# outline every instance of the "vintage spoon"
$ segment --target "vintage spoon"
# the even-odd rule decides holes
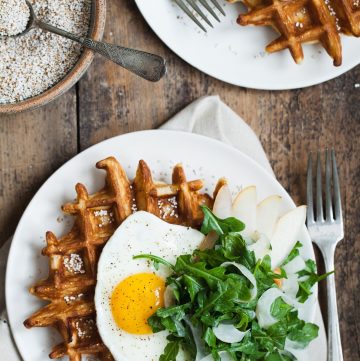
[[[43,22],[37,18],[32,6],[29,1],[25,0],[30,10],[30,17],[26,29],[21,33],[12,37],[18,37],[27,33],[30,29],[38,27],[42,29],[59,35],[75,41],[92,50],[100,54],[126,69],[147,80],[155,82],[160,80],[166,72],[166,62],[162,57],[149,53],[112,44],[93,40],[89,38],[78,36]]]

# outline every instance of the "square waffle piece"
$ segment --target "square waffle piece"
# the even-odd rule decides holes
[[[335,12],[328,0],[245,0],[245,4],[248,8],[248,13],[239,15],[237,22],[241,25],[263,25],[272,27],[281,35],[267,46],[265,50],[271,53],[275,52],[288,48],[296,63],[300,63],[304,57],[302,46],[305,43],[320,43],[332,58],[335,66],[341,65],[342,61],[342,48],[340,36],[341,26]]]
[[[70,361],[81,361],[83,356],[93,356],[100,360],[108,361],[114,359],[99,336],[96,323],[96,313],[93,299],[96,283],[97,264],[103,247],[119,225],[130,215],[138,210],[147,211],[170,223],[194,227],[200,227],[203,217],[200,205],[212,207],[213,199],[209,195],[199,192],[203,187],[202,180],[187,181],[184,170],[180,164],[173,168],[172,184],[159,183],[154,181],[150,170],[146,163],[140,160],[135,179],[130,182],[123,168],[115,158],[111,157],[97,163],[97,168],[106,170],[106,183],[103,189],[93,194],[89,194],[85,186],[81,184],[76,185],[77,198],[75,202],[63,205],[63,212],[74,216],[74,225],[68,234],[58,239],[52,232],[47,232],[46,237],[47,245],[41,253],[49,258],[49,276],[30,288],[30,293],[49,303],[25,320],[24,324],[27,328],[52,326],[58,330],[63,339],[62,343],[54,347],[49,357],[53,359],[68,356]]]
[[[360,0],[330,0],[330,3],[338,19],[341,30],[344,34],[351,35],[358,37],[360,36]]]
[[[265,48],[270,53],[276,52],[288,48],[296,63],[300,63],[304,57],[302,48],[302,44],[309,43],[320,43],[332,58],[335,66],[342,65],[342,48],[340,34],[342,33],[351,36],[360,37],[360,0],[227,0],[231,3],[242,1],[248,9],[247,13],[239,15],[237,22],[241,25],[263,25],[272,27],[281,35]]]

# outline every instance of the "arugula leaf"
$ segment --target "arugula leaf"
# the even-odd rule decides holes
[[[212,329],[213,328],[208,327],[205,332],[203,336],[204,341],[208,344],[207,345],[211,347],[212,348],[216,347],[216,337]]]
[[[147,322],[150,327],[151,327],[153,332],[156,333],[165,330],[166,328],[162,323],[162,319],[155,314],[148,318]]]
[[[286,352],[277,350],[275,351],[270,353],[265,356],[265,361],[289,361],[296,360],[296,359],[293,355],[288,352]]]
[[[287,326],[285,322],[280,321],[271,326],[267,329],[267,334],[271,337],[274,347],[278,349],[283,350],[285,345],[285,342],[287,334]]]
[[[284,270],[280,268],[280,274],[276,273],[271,270],[271,261],[270,256],[266,255],[262,260],[257,262],[256,267],[255,265],[254,275],[257,281],[258,291],[261,295],[265,291],[273,286],[275,282],[275,278],[276,279],[286,278],[286,274]]]
[[[166,283],[167,285],[171,287],[173,294],[177,302],[180,302],[180,291],[182,287],[181,286],[180,282],[176,279],[172,277],[168,277]]]
[[[259,325],[255,322],[253,322],[252,325],[252,336],[256,342],[259,346],[259,348],[265,351],[272,351],[276,348],[275,347],[274,343],[271,337],[267,334],[266,330],[261,329]]]
[[[170,341],[166,346],[164,352],[160,357],[159,361],[176,361],[176,357],[179,351],[179,341]]]
[[[161,321],[162,324],[165,328],[166,329],[174,334],[178,337],[184,337],[186,332],[185,328],[181,321],[177,319],[174,317],[166,317],[168,318],[163,318]]]
[[[192,303],[194,301],[195,297],[200,290],[203,289],[203,286],[193,277],[185,274],[183,277],[183,280],[190,297]]]
[[[246,250],[246,244],[243,238],[237,233],[232,232],[225,235],[221,238],[222,242],[224,256],[229,260],[235,260],[239,258]]]
[[[278,297],[272,304],[270,308],[271,315],[275,318],[280,320],[287,316],[287,315],[293,308],[292,306],[283,301],[284,300],[280,297]]]
[[[248,327],[249,323],[255,318],[255,312],[253,311],[248,310],[240,308],[238,308],[237,310],[236,308],[238,321],[237,320],[236,328],[240,329],[240,330],[244,331],[249,328]]]
[[[225,279],[225,269],[222,267],[218,267],[210,269],[206,269],[206,264],[203,262],[192,262],[190,255],[183,255],[178,257],[175,266],[175,272],[180,273],[189,274],[199,278],[204,279],[211,288],[216,288],[218,283]]]
[[[217,267],[228,260],[219,249],[215,250],[216,249],[208,249],[206,250],[201,251],[199,250],[195,250],[194,253],[195,257],[211,266],[212,267]]]
[[[290,333],[288,334],[288,338],[291,340],[296,342],[299,346],[299,347],[304,348],[314,339],[319,336],[318,335],[319,328],[317,325],[310,323],[305,323],[304,321],[300,321],[299,326]]]
[[[148,254],[142,254],[134,256],[133,255],[133,259],[148,259],[152,261],[153,261],[154,265],[155,268],[158,269],[158,265],[161,264],[165,265],[166,266],[171,269],[174,269],[174,266],[169,262],[160,257],[154,255]]]
[[[201,232],[206,235],[212,230],[216,231],[218,235],[222,235],[226,233],[233,232],[239,232],[245,229],[244,223],[234,217],[230,217],[225,219],[221,219],[215,216],[209,208],[205,206],[200,206],[204,214],[204,218],[201,229]]]
[[[302,244],[298,241],[297,241],[293,248],[287,257],[286,257],[281,266],[283,267],[285,265],[291,261],[295,258],[300,255],[299,248],[303,247],[302,246]]]
[[[191,308],[191,304],[187,303],[186,304],[180,305],[170,306],[166,308],[160,308],[156,311],[156,315],[162,318],[171,317],[175,317],[173,318],[180,321],[184,318],[186,314],[186,310]]]
[[[296,296],[299,302],[304,303],[312,293],[311,288],[317,283],[331,275],[334,271],[329,272],[320,276],[317,274],[317,270],[315,262],[310,259],[305,262],[306,268],[298,273],[299,278],[303,277],[307,278],[303,281],[299,282],[299,290]]]

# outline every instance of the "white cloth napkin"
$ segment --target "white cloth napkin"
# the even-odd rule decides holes
[[[209,96],[198,99],[176,115],[161,127],[163,129],[184,131],[196,133],[217,139],[231,145],[244,153],[256,161],[266,170],[275,177],[272,169],[263,148],[256,135],[252,130],[235,112],[222,102],[218,96]],[[10,334],[6,319],[6,315],[4,299],[4,282],[5,268],[8,251],[10,244],[10,239],[0,251],[0,318],[1,322],[0,327],[0,358],[9,361],[16,361],[20,360]],[[326,361],[326,355],[327,347],[323,321],[320,311],[319,304],[317,307],[315,322],[320,328],[319,337],[311,343],[307,351],[300,351],[296,356],[302,361]]]

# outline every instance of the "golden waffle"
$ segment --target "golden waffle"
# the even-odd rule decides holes
[[[262,25],[273,26],[281,35],[267,46],[266,50],[271,53],[279,51],[288,48],[296,63],[300,63],[304,57],[302,46],[305,43],[321,43],[324,48],[333,59],[334,65],[339,66],[342,62],[342,48],[340,36],[340,24],[335,12],[328,0],[264,0],[260,1],[252,0],[244,0],[249,9],[249,13],[239,15],[237,22],[241,25]]]
[[[106,170],[106,183],[103,189],[90,195],[84,185],[76,184],[77,200],[63,206],[63,212],[75,216],[75,223],[70,232],[59,239],[51,232],[46,233],[47,246],[43,249],[42,254],[49,257],[49,275],[30,289],[32,294],[49,303],[27,319],[24,323],[27,328],[52,326],[58,330],[63,339],[62,343],[54,347],[49,356],[51,358],[69,357],[70,361],[80,361],[83,355],[94,356],[101,360],[114,360],[99,336],[96,324],[96,313],[93,299],[95,290],[97,265],[102,248],[118,226],[131,214],[139,209],[153,213],[167,222],[196,227],[202,223],[202,213],[198,206],[203,204],[211,207],[213,200],[209,195],[198,193],[203,186],[203,182],[199,180],[187,182],[182,166],[178,165],[174,167],[172,184],[154,182],[149,168],[144,161],[140,161],[134,182],[129,181],[124,170],[115,158],[111,157],[97,163],[97,168]]]
[[[359,37],[360,35],[360,0],[330,0],[330,3],[336,14],[339,21],[339,25],[342,32],[348,35],[351,35]]]

